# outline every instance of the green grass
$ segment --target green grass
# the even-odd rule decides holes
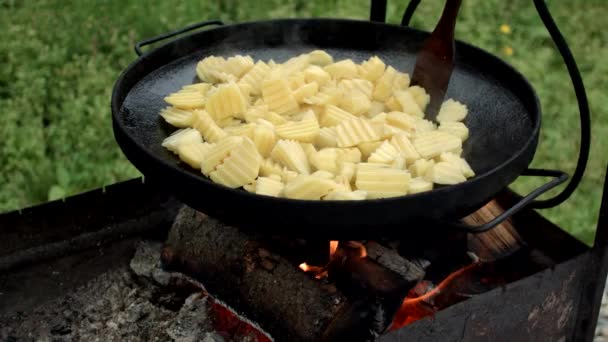
[[[12,210],[135,177],[139,174],[122,155],[113,138],[110,121],[109,99],[112,86],[121,70],[135,59],[132,49],[134,41],[202,20],[216,18],[231,22],[268,18],[313,16],[367,18],[368,0],[265,1],[207,0],[141,2],[133,0],[81,1],[40,0],[36,1],[0,0],[0,30],[3,34],[0,50],[0,198],[0,211]],[[574,169],[578,147],[578,129],[577,106],[566,71],[530,1],[466,0],[459,19],[457,37],[490,51],[511,63],[531,80],[542,101],[544,119],[539,148],[532,166],[563,169],[570,172]],[[598,215],[602,184],[607,162],[608,136],[608,96],[604,79],[608,72],[608,36],[602,23],[608,15],[608,3],[603,0],[574,0],[570,1],[550,1],[550,7],[577,59],[588,91],[593,117],[593,143],[590,162],[583,182],[573,197],[558,208],[542,212],[583,241],[591,242]],[[413,20],[413,27],[431,29],[440,14],[442,1],[425,0]],[[389,22],[398,23],[406,1],[389,1]],[[540,183],[520,178],[514,188],[523,192]],[[499,31],[500,24],[509,24],[513,33],[505,35]],[[504,53],[505,46],[514,49],[511,57]]]

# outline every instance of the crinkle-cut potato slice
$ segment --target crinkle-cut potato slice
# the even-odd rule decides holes
[[[305,152],[300,144],[296,141],[284,140],[279,140],[275,145],[271,153],[272,159],[291,170],[303,174],[307,175],[311,173],[311,169]]]
[[[324,197],[323,196],[323,200],[362,200],[366,199],[367,195],[367,191],[357,190],[355,191],[335,191],[331,192]]]
[[[227,158],[210,173],[209,177],[215,182],[233,188],[237,188],[253,182],[258,177],[261,158],[257,152],[255,144],[248,137],[243,137],[241,142],[232,150]]]
[[[390,98],[385,101],[385,106],[389,111],[394,112],[400,112],[403,110],[401,105],[397,99],[396,100],[395,96],[391,96]]]
[[[438,114],[436,118],[438,122],[444,122],[463,121],[465,118],[468,112],[467,106],[459,102],[452,99],[449,99],[443,103]]]
[[[433,183],[426,180],[420,177],[415,177],[410,180],[409,187],[409,191],[408,189],[409,194],[413,194],[422,192],[431,191],[433,188]]]
[[[285,197],[294,199],[311,200],[319,200],[333,190],[337,185],[332,179],[325,179],[308,175],[300,175],[288,182],[285,187],[283,192]]]
[[[245,185],[243,187],[244,190],[250,193],[255,193],[256,191],[256,181],[254,180],[253,182]]]
[[[424,111],[428,105],[430,101],[430,96],[422,87],[418,86],[412,86],[407,89],[407,90],[410,94],[411,93],[414,99],[420,108]]]
[[[160,111],[160,115],[166,122],[175,127],[181,128],[185,128],[191,126],[194,120],[194,115],[192,111],[188,110],[181,109],[174,107],[166,107]]]
[[[180,91],[173,93],[168,96],[164,98],[164,101],[170,104],[175,107],[183,109],[190,109],[201,108],[205,107],[206,99],[204,95],[199,92],[188,90],[180,90]]]
[[[380,78],[384,73],[385,68],[385,64],[378,56],[373,56],[366,61],[361,64],[358,69],[359,70],[359,74],[362,78],[372,82],[374,82]]]
[[[300,143],[301,146],[306,155],[307,159],[310,161],[317,152],[317,150],[315,146],[313,144],[309,143]]]
[[[329,54],[326,52],[322,50],[314,50],[308,54],[309,58],[309,63],[318,66],[325,66],[330,64],[333,63],[333,57]]]
[[[307,83],[303,85],[296,89],[293,93],[293,95],[296,100],[297,101],[301,103],[304,99],[305,98],[311,97],[317,94],[319,89],[318,85],[315,81],[311,83]]]
[[[361,153],[358,148],[354,147],[350,148],[342,148],[338,149],[338,156],[337,160],[338,164],[341,164],[345,162],[360,163],[362,159],[361,158]]]
[[[328,171],[322,170],[318,170],[314,172],[309,176],[325,179],[329,179],[333,180],[335,177],[336,176],[332,173]]]
[[[329,84],[324,86],[320,89],[318,93],[313,96],[304,98],[302,102],[307,104],[314,105],[336,105],[340,102],[342,95],[342,91],[334,85]]]
[[[411,164],[408,169],[414,177],[419,177],[423,178],[428,181],[432,181],[432,175],[429,174],[429,172],[435,164],[435,160],[418,159]]]
[[[368,198],[380,198],[401,196],[407,194],[411,177],[408,171],[389,168],[377,168],[363,169],[359,168],[357,171],[355,184],[358,190],[363,190],[368,192]]]
[[[338,170],[338,160],[339,150],[335,148],[325,148],[316,152],[309,157],[310,162],[317,170],[321,170],[329,172],[333,174],[337,174]]]
[[[386,123],[403,130],[407,132],[415,132],[417,122],[416,118],[410,115],[404,113],[402,112],[394,111],[386,114]]]
[[[264,101],[268,106],[270,110],[280,114],[289,114],[297,112],[299,110],[299,106],[291,90],[287,81],[283,79],[268,79],[263,81],[262,86],[262,93]]]
[[[406,133],[401,133],[393,136],[390,142],[399,152],[405,159],[406,163],[410,164],[414,162],[421,157],[417,150],[408,137]]]
[[[415,135],[419,134],[432,131],[437,130],[437,126],[432,122],[428,120],[420,118],[417,118],[417,119],[415,127]]]
[[[388,141],[384,141],[369,157],[367,161],[371,163],[378,163],[391,164],[400,154],[399,150]]]
[[[248,107],[248,102],[235,82],[229,82],[231,83],[219,85],[217,89],[209,94],[205,108],[214,120],[218,121],[224,118],[232,116],[235,117],[242,117]]]
[[[227,135],[215,122],[207,112],[203,110],[195,110],[194,112],[193,127],[200,132],[204,139],[209,142],[216,142]]]
[[[227,117],[222,119],[217,122],[218,126],[222,128],[239,126],[240,125],[242,124],[242,121],[233,117]]]
[[[310,58],[311,60],[310,54],[302,54],[291,58],[285,62],[280,65],[280,68],[284,76],[290,77],[288,76],[304,70],[310,65]]]
[[[306,84],[305,78],[305,74],[303,71],[299,71],[290,75],[288,78],[288,82],[292,91],[294,91],[302,86]]]
[[[227,135],[248,137],[249,139],[253,139],[254,135],[255,128],[257,127],[257,124],[253,123],[248,123],[243,125],[237,126],[228,127],[224,128],[224,130]]]
[[[289,121],[286,118],[274,112],[269,111],[268,106],[264,105],[257,105],[250,108],[244,115],[245,120],[250,123],[256,123],[259,119],[263,119],[275,125],[283,124]]]
[[[206,143],[192,143],[188,144],[182,144],[177,147],[179,158],[193,168],[199,170],[201,169],[201,165],[203,160],[208,152],[213,148],[214,144]]]
[[[459,168],[461,172],[466,178],[470,178],[476,175],[471,167],[465,159],[453,153],[442,153],[439,157],[440,162],[446,162],[450,163]]]
[[[403,133],[408,134],[410,133],[406,132],[405,132],[401,129],[388,124],[373,124],[378,133],[382,139],[390,140],[394,135]]]
[[[361,153],[362,157],[363,160],[367,160],[374,151],[381,145],[382,145],[383,141],[379,140],[380,141],[374,141],[362,143],[358,144],[357,146]]]
[[[421,156],[422,158],[429,159],[438,156],[444,152],[451,152],[462,148],[462,142],[458,137],[442,131],[431,131],[415,135],[413,143],[416,150]]]
[[[339,106],[350,113],[356,115],[360,115],[368,112],[371,107],[371,101],[368,96],[359,91],[352,91],[354,92],[344,94],[339,104]]]
[[[291,121],[281,125],[277,125],[275,128],[276,134],[281,138],[287,140],[294,140],[302,142],[310,143],[314,141],[319,133],[320,128],[314,112],[308,111],[301,121],[297,122],[295,121]]]
[[[445,121],[441,122],[438,128],[439,131],[443,131],[449,133],[458,137],[464,142],[468,138],[469,134],[469,129],[461,122],[457,122]]]
[[[206,95],[208,91],[212,89],[212,84],[203,82],[199,82],[201,83],[196,83],[183,86],[180,91],[187,92],[187,91],[192,92],[197,92],[204,96]]]
[[[232,151],[243,142],[245,138],[240,136],[228,136],[219,140],[207,153],[201,165],[201,170],[203,174],[208,175],[229,156]]]
[[[276,176],[282,177],[283,173],[284,173],[284,169],[281,165],[270,158],[266,158],[261,161],[259,174],[260,176],[269,177],[273,175],[278,175]]]
[[[254,63],[253,59],[249,56],[236,55],[227,59],[225,64],[225,68],[227,72],[233,75],[237,78],[241,78],[245,74],[252,68],[254,67]]]
[[[357,66],[351,59],[345,59],[324,66],[324,70],[328,72],[334,79],[352,79],[358,77],[358,73]]]
[[[342,60],[325,66],[324,69],[326,71],[335,79],[352,79],[357,77],[358,73],[356,64],[350,59],[345,59],[347,60]]]
[[[413,95],[409,91],[405,90],[399,90],[394,92],[394,96],[401,106],[401,110],[405,113],[411,115],[421,118],[424,118],[424,113],[416,101]]]
[[[331,75],[322,68],[316,65],[312,65],[304,70],[305,78],[306,83],[313,83],[311,82],[317,83],[318,86],[321,87],[331,80]]]
[[[238,79],[234,76],[226,71],[226,60],[222,57],[210,56],[203,59],[197,63],[196,71],[198,76],[200,80],[211,83],[217,83],[224,82],[235,81]]]
[[[259,153],[264,157],[268,157],[275,145],[277,140],[276,134],[272,126],[269,126],[263,123],[256,126],[253,132],[253,140],[257,148]]]
[[[256,96],[261,94],[261,89],[262,81],[266,78],[270,71],[270,67],[266,63],[262,61],[258,61],[239,81],[239,85],[244,84],[248,85],[250,88],[250,94]]]
[[[275,197],[279,197],[284,189],[284,185],[281,181],[281,177],[274,177],[258,177],[256,181],[256,186],[255,193],[261,195],[271,196]]]
[[[368,120],[356,117],[358,118],[347,120],[336,126],[337,136],[338,147],[350,147],[355,146],[361,143],[380,140],[380,136]]]
[[[391,96],[393,92],[393,88],[394,80],[397,74],[397,72],[392,66],[388,66],[385,70],[383,74],[376,82],[375,88],[372,95],[373,99],[377,101],[385,101]]]
[[[313,144],[321,148],[333,147],[337,147],[337,133],[334,127],[323,127],[319,129],[319,134]]]
[[[466,177],[462,173],[459,167],[451,163],[442,161],[437,163],[428,171],[430,174],[430,178],[433,183],[445,185],[454,185],[466,181]]]
[[[338,176],[342,177],[348,181],[349,182],[353,182],[356,171],[356,164],[352,162],[344,162],[340,164]]]
[[[388,123],[387,120],[387,113],[383,112],[384,113],[380,113],[373,117],[368,120],[372,123],[379,123],[383,124]]]
[[[373,83],[367,80],[359,78],[352,79],[345,79],[341,80],[338,85],[347,97],[350,93],[357,92],[364,94],[368,99],[371,98],[374,87]]]
[[[367,117],[371,119],[372,119],[381,114],[385,112],[387,108],[385,104],[381,102],[377,101],[372,101],[371,104],[369,111],[367,113]]]
[[[338,175],[334,177],[334,181],[338,184],[338,187],[333,191],[341,191],[339,190],[346,191],[352,191],[352,187],[351,182],[347,175]]]
[[[408,169],[405,167],[407,166],[406,159],[403,155],[399,154],[390,165],[391,165],[392,168],[396,169],[400,169],[404,170]]]
[[[410,83],[410,78],[409,74],[397,71],[397,72],[393,81],[393,86],[394,90],[401,90],[406,89],[409,87]]]
[[[346,111],[334,105],[329,104],[325,106],[324,111],[321,116],[320,123],[321,127],[331,127],[336,126],[341,123],[345,121],[358,118],[357,117]]]
[[[162,145],[164,147],[170,151],[177,154],[178,152],[178,147],[183,144],[202,143],[203,139],[198,131],[189,127],[184,129],[180,129],[174,132],[169,136],[163,140]]]

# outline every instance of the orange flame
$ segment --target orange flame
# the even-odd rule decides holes
[[[331,262],[335,258],[339,248],[340,242],[332,239],[329,243],[329,262],[324,266],[315,266],[309,265],[305,262],[300,264],[298,267],[307,273],[313,273],[318,280],[328,275],[328,267]],[[362,258],[367,257],[367,252],[365,247],[362,243],[355,241],[346,241],[343,246],[352,250],[355,249],[358,254],[355,256]]]
[[[431,315],[437,310],[427,302],[439,294],[448,289],[455,279],[468,272],[479,265],[477,262],[466,266],[450,274],[435,287],[430,291],[422,295],[413,298],[409,295],[404,299],[400,308],[395,315],[391,324],[389,330],[395,330],[412,323],[427,316]]]
[[[332,240],[329,244],[329,250],[330,260],[336,252],[338,247],[339,242],[338,241]]]

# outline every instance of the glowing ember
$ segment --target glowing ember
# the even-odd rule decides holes
[[[320,279],[326,276],[327,276],[327,270],[323,267],[309,265],[306,263],[301,263],[298,267],[307,273],[311,273],[314,274],[316,279]]]
[[[388,330],[395,330],[414,322],[425,317],[433,314],[444,306],[435,304],[433,300],[442,295],[447,296],[453,295],[451,292],[458,291],[454,281],[460,278],[468,279],[465,275],[479,266],[481,264],[475,263],[464,267],[450,274],[434,288],[426,293],[429,283],[425,281],[420,282],[404,299],[400,308],[395,315],[391,324]],[[425,292],[423,295],[417,295],[421,292]],[[456,304],[454,302],[449,304]]]

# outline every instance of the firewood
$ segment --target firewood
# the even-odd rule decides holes
[[[518,251],[525,246],[525,243],[513,226],[511,217],[491,230],[477,234],[470,234],[468,242],[470,250],[474,252],[482,261],[492,261],[506,257]],[[477,211],[463,219],[464,223],[475,225],[483,224],[493,219],[505,211],[494,199]]]
[[[315,279],[301,271],[284,258],[262,247],[255,238],[233,227],[227,226],[188,207],[182,207],[171,229],[161,256],[166,267],[184,272],[202,281],[209,291],[220,298],[229,302],[271,333],[277,341],[320,341],[324,335],[334,335],[326,331],[333,321],[344,319],[343,314],[351,311],[345,296],[332,285]]]

